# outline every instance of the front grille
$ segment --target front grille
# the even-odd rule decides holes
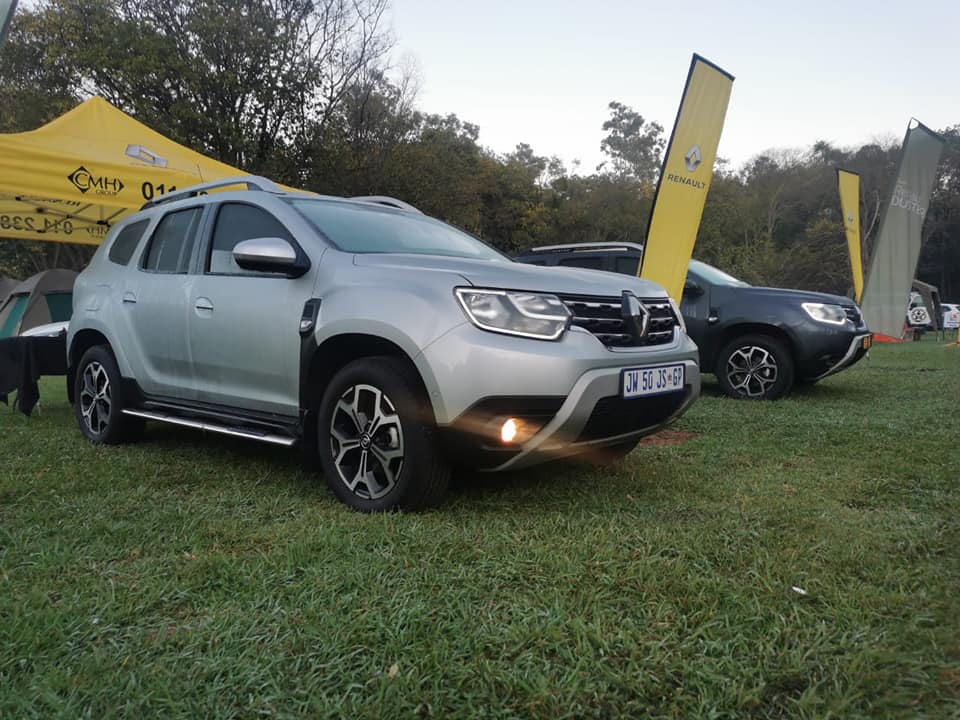
[[[638,336],[633,321],[624,309],[624,300],[618,297],[583,296],[579,295],[559,295],[561,299],[573,315],[572,324],[585,329],[592,333],[607,347],[637,347],[662,345],[671,342],[677,321],[670,303],[660,299],[639,299],[639,303],[648,311],[650,317],[645,335]]]
[[[844,306],[844,310],[848,319],[852,321],[855,325],[859,327],[862,323],[862,317],[860,312],[858,308],[854,306]]]
[[[690,389],[684,391],[643,398],[624,399],[618,396],[605,397],[598,400],[586,424],[579,435],[577,442],[584,442],[612,437],[653,426],[663,422],[677,411],[689,397]]]

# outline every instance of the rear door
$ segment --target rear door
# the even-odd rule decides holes
[[[293,280],[283,275],[246,271],[235,264],[232,252],[237,243],[250,238],[281,237],[296,246],[293,234],[271,212],[255,204],[239,202],[225,202],[216,207],[200,273],[189,291],[190,344],[198,400],[213,404],[285,415],[295,416],[299,409],[300,318],[304,303],[311,295],[313,272]]]
[[[167,212],[158,222],[140,258],[136,270],[129,271],[120,296],[121,312],[126,328],[124,340],[134,346],[123,348],[140,387],[148,394],[189,400],[193,395],[192,368],[188,339],[188,305],[194,276],[189,274],[205,209],[199,205]]]

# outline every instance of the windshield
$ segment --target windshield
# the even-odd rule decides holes
[[[739,287],[749,287],[749,284],[738,279],[714,267],[699,261],[692,260],[689,267],[694,273],[700,277],[707,283],[711,285]]]
[[[510,260],[481,241],[440,221],[421,215],[389,208],[326,200],[293,199],[288,202],[340,250],[355,253],[405,253],[504,261]]]

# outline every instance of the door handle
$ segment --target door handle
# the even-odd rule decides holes
[[[214,307],[212,301],[205,297],[198,297],[195,302],[195,308],[198,310],[213,311]]]
[[[128,291],[123,294],[122,299],[122,303],[127,304],[137,304],[137,299],[134,293]]]

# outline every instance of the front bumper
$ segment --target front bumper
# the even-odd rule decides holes
[[[434,402],[439,428],[454,463],[490,471],[518,469],[559,458],[585,453],[595,448],[627,442],[655,432],[685,412],[701,393],[697,346],[678,330],[672,343],[656,347],[610,351],[588,332],[569,331],[562,341],[551,343],[505,337],[466,326],[428,347],[418,363],[428,362],[437,391],[427,385],[432,397],[436,391],[446,403]],[[622,369],[682,362],[685,372],[683,391],[624,400],[620,398]],[[502,446],[495,432],[505,417],[532,418],[540,429],[527,439],[512,446]],[[463,388],[469,389],[469,402],[464,397]]]
[[[866,332],[864,333],[859,333],[852,338],[844,354],[837,359],[831,358],[825,362],[826,369],[812,379],[817,381],[826,377],[837,373],[853,365],[866,355],[872,343],[872,333]]]

